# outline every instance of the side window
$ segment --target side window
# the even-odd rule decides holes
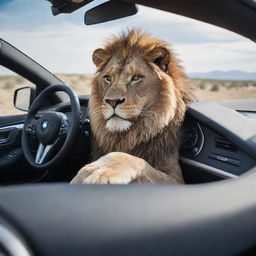
[[[86,95],[84,94],[90,95],[91,93],[91,84],[92,74],[54,74],[66,84],[72,87],[77,94],[80,95]]]
[[[19,110],[14,107],[13,102],[14,91],[19,88],[28,86],[32,87],[36,86],[26,79],[9,70],[2,66],[0,66],[0,116],[15,115],[20,114],[24,114],[26,113],[20,110]]]

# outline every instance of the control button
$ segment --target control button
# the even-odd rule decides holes
[[[193,152],[195,155],[198,151],[199,150],[198,147],[193,147]]]
[[[32,128],[32,134],[35,135],[36,135],[36,127],[33,123]]]
[[[240,166],[240,160],[235,159],[220,155],[212,153],[208,156],[211,159],[217,160],[223,162],[223,163],[227,163],[235,166]]]
[[[28,134],[33,134],[33,126],[30,124],[29,123],[26,127],[26,132],[30,133]]]
[[[62,119],[61,122],[59,132],[59,136],[67,134],[69,126],[67,120]]]
[[[89,131],[85,130],[84,132],[84,136],[87,137],[89,137],[90,134]]]
[[[87,118],[86,118],[80,122],[82,123],[80,124],[85,125],[89,125],[90,124],[90,120]]]
[[[27,125],[26,130],[26,131],[30,133],[32,130],[32,125]]]

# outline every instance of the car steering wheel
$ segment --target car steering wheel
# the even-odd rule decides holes
[[[74,144],[79,126],[80,112],[80,105],[78,97],[72,89],[64,84],[52,85],[43,90],[33,102],[27,114],[22,132],[22,147],[26,160],[34,167],[40,169],[45,169],[53,166],[59,162],[64,157]],[[46,110],[47,111],[40,111],[43,104],[47,101],[51,94],[58,91],[63,91],[69,96],[71,107],[71,118],[68,118],[64,113]],[[38,143],[36,154],[33,154],[32,145],[31,147],[32,141],[36,139]]]

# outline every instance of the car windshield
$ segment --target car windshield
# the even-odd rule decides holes
[[[211,100],[218,101],[249,98],[256,98],[256,47],[255,43],[239,35],[215,26],[177,15],[138,5],[140,11],[134,16],[91,26],[85,26],[83,21],[85,11],[104,1],[95,1],[71,14],[61,14],[55,17],[51,13],[51,5],[48,1],[20,0],[1,0],[0,5],[0,25],[1,37],[28,55],[57,76],[68,85],[74,88],[78,94],[90,94],[91,85],[90,80],[96,70],[91,57],[94,50],[102,46],[105,39],[122,31],[136,27],[170,43],[177,54],[191,82],[195,87],[198,100]],[[0,66],[0,90],[12,96],[14,88],[18,87],[16,76],[6,69]],[[1,108],[4,108],[5,101],[1,100]]]

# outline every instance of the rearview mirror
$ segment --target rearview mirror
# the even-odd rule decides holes
[[[29,108],[36,96],[36,91],[34,88],[30,87],[23,87],[15,90],[14,94],[14,98],[13,102],[15,107],[20,110],[28,112]]]
[[[121,18],[129,16],[136,14],[138,10],[135,4],[131,3],[121,2],[122,1],[111,0],[93,8],[89,10],[85,13],[84,21],[86,25],[98,24],[99,23],[110,21]]]

